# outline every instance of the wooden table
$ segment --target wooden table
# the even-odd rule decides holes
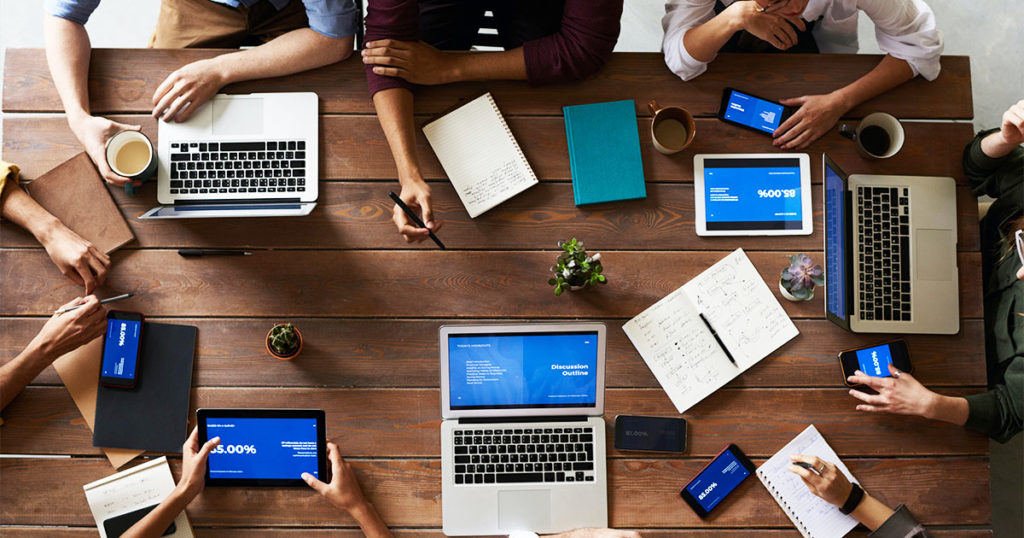
[[[822,245],[820,154],[825,150],[847,171],[953,176],[957,181],[962,331],[956,336],[908,336],[920,380],[948,395],[982,391],[985,379],[977,208],[960,169],[961,150],[973,135],[970,124],[949,122],[973,116],[968,58],[944,57],[942,76],[932,84],[917,80],[851,111],[851,118],[881,109],[903,118],[931,118],[939,122],[906,124],[908,142],[900,154],[886,161],[865,161],[834,131],[811,146],[816,233],[806,238],[699,238],[694,234],[693,153],[773,151],[768,138],[713,120],[723,85],[749,89],[770,98],[827,92],[855,79],[879,60],[873,56],[722,55],[699,80],[683,84],[666,69],[659,54],[617,54],[600,74],[582,84],[536,88],[520,83],[463,84],[419,90],[416,103],[420,121],[484,90],[491,90],[542,183],[474,220],[469,218],[421,135],[417,141],[425,177],[432,181],[436,213],[448,222],[441,235],[450,250],[404,243],[393,228],[387,190],[397,187],[395,167],[367,96],[361,64],[351,61],[297,76],[233,85],[228,92],[315,90],[321,97],[321,198],[315,213],[305,218],[144,222],[133,218],[155,204],[155,188],[148,184],[136,198],[113,192],[139,240],[116,253],[105,292],[136,290],[131,307],[154,319],[198,325],[200,329],[192,403],[194,407],[315,407],[327,410],[328,433],[355,467],[365,492],[400,536],[438,536],[441,520],[437,327],[446,321],[593,319],[608,323],[607,418],[621,413],[675,415],[675,409],[622,331],[620,325],[737,247],[743,247],[772,289],[789,254],[805,251],[820,260]],[[869,491],[891,506],[904,503],[940,537],[991,535],[987,439],[957,427],[919,419],[858,413],[844,388],[835,359],[838,350],[879,341],[881,337],[848,334],[824,320],[821,297],[804,304],[781,301],[802,334],[684,415],[690,426],[689,448],[684,457],[651,457],[609,450],[610,522],[614,527],[651,529],[654,536],[705,535],[724,537],[799,535],[757,480],[749,480],[714,516],[702,522],[678,497],[678,490],[721,446],[734,441],[759,464],[813,422]],[[0,533],[12,536],[95,535],[81,485],[112,473],[69,396],[50,367],[5,410],[0,450],[5,454],[72,454],[72,459],[1,459],[0,466]],[[561,106],[616,99],[636,100],[648,196],[641,201],[574,207]],[[30,180],[80,150],[67,126],[41,50],[8,50],[5,77],[3,158],[20,164]],[[187,510],[200,536],[353,536],[353,522],[310,491],[222,489],[204,493]],[[9,361],[29,341],[55,306],[80,293],[25,233],[6,225],[0,229],[0,356]],[[140,124],[154,138],[157,123],[148,116],[152,92],[169,71],[217,51],[95,50],[89,81],[93,112]],[[558,240],[575,236],[603,255],[610,284],[597,290],[555,297],[546,282]],[[647,102],[685,106],[698,117],[696,142],[682,154],[662,156],[649,144]],[[280,320],[294,321],[307,337],[303,355],[291,362],[273,360],[262,349],[266,329]],[[189,247],[245,247],[256,252],[251,258],[182,259],[174,249]]]

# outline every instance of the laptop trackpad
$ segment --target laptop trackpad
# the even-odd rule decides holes
[[[916,266],[915,275],[917,279],[933,281],[951,281],[956,278],[955,241],[952,230],[918,229],[915,235],[915,246],[917,253],[915,260]]]
[[[498,491],[498,500],[499,528],[510,530],[533,530],[550,528],[550,512],[551,506],[550,491],[544,490],[528,490],[526,491]]]
[[[259,135],[263,133],[263,98],[233,98],[231,99],[216,99],[212,102],[213,108],[213,135]]]

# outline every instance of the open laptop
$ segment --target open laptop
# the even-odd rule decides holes
[[[159,122],[157,198],[161,205],[143,214],[140,219],[292,216],[309,215],[318,197],[319,136],[318,99],[314,92],[235,95],[218,94],[184,123]]]
[[[955,334],[959,329],[956,211],[956,191],[954,178],[880,175],[847,175],[825,154],[823,160],[825,224],[826,315],[830,321],[852,332],[884,333]]]
[[[607,527],[605,424],[603,419],[606,328],[603,323],[547,323],[541,324],[441,326],[440,333],[442,421],[441,434],[443,532],[447,535],[492,535],[523,531],[554,533],[581,527]]]

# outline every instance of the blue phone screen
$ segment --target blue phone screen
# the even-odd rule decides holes
[[[704,470],[685,487],[686,491],[696,499],[698,503],[705,511],[709,512],[716,506],[744,480],[751,474],[731,450],[727,450],[720,455]]]
[[[142,323],[138,321],[109,318],[105,339],[102,367],[102,377],[124,379],[134,379],[136,375],[136,370],[140,339],[140,332]]]
[[[726,107],[724,118],[762,131],[771,134],[778,128],[781,123],[784,110],[784,106],[742,93],[734,90],[730,94]]]
[[[856,353],[858,361],[859,369],[867,375],[877,377],[891,377],[888,366],[893,360],[891,349],[888,344],[884,344],[878,346],[857,350]]]

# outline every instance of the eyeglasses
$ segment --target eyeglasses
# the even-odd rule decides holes
[[[1024,230],[1017,230],[1015,234],[1016,249],[1019,258],[1021,261],[1023,267],[1024,265]]]
[[[787,6],[790,0],[776,0],[771,2],[767,5],[758,9],[759,13],[772,13],[777,12],[781,10]]]

